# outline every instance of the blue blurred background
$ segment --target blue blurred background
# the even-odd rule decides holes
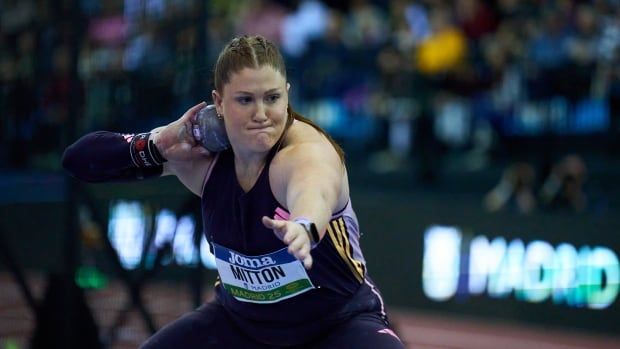
[[[620,0],[425,0],[286,1],[282,0],[0,0],[0,248],[0,349],[38,347],[43,340],[71,349],[75,332],[94,333],[102,347],[134,347],[150,333],[207,298],[215,273],[200,233],[199,202],[171,178],[131,184],[84,185],[73,181],[61,170],[59,161],[65,147],[86,132],[101,129],[120,132],[143,132],[177,119],[188,107],[211,97],[213,65],[221,48],[236,34],[261,34],[279,45],[287,63],[293,107],[325,128],[346,149],[353,199],[364,235],[362,243],[373,276],[403,329],[401,335],[410,343],[456,348],[469,346],[424,341],[423,330],[405,330],[408,318],[471,319],[558,330],[562,339],[573,333],[617,336],[620,313],[617,297],[620,285],[620,186]]]

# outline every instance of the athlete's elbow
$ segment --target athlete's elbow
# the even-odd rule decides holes
[[[64,151],[61,159],[61,163],[63,168],[72,175],[75,175],[78,171],[78,151],[75,146],[75,144],[73,144],[68,147]]]
[[[83,148],[76,142],[65,149],[61,159],[62,167],[72,176],[80,180],[87,182],[100,182],[91,169],[87,161],[84,160],[88,156],[83,153]]]

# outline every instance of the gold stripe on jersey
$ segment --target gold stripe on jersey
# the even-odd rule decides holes
[[[353,258],[353,248],[349,240],[349,235],[346,229],[345,223],[342,217],[336,221],[341,225],[339,226],[345,241],[345,251],[347,252],[347,256],[351,261],[359,274],[363,278],[365,274],[365,268],[362,262],[359,261]]]
[[[364,274],[364,268],[361,262],[358,261],[353,258],[351,252],[351,247],[348,238],[348,233],[344,224],[344,220],[341,216],[340,218],[330,221],[327,227],[328,234],[341,258],[342,258],[352,272],[354,276],[360,283],[363,282]]]
[[[338,226],[338,225],[336,222],[336,220],[333,220],[329,222],[329,226],[336,232],[334,235],[336,238],[335,244],[338,246],[344,246],[344,242],[342,238],[342,233],[341,235],[340,230],[337,230]]]
[[[338,220],[342,233],[343,238],[344,236],[346,246],[345,250],[349,259],[350,259],[356,268],[357,271],[363,278],[365,274],[365,268],[364,264],[360,261],[354,259],[353,254],[353,247],[349,241],[349,235],[347,232],[343,217]]]

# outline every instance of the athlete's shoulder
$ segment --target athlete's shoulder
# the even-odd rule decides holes
[[[302,121],[295,120],[287,132],[283,141],[281,151],[286,151],[283,153],[293,153],[309,151],[328,151],[329,148],[333,148],[327,137],[314,127],[311,125]]]

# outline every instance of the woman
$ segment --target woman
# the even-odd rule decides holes
[[[201,197],[204,229],[216,257],[219,276],[215,288],[216,298],[163,328],[144,344],[144,348],[403,348],[402,343],[389,327],[380,295],[367,276],[365,262],[360,249],[358,223],[350,202],[347,176],[341,148],[319,127],[291,110],[288,101],[289,86],[282,56],[272,43],[259,36],[244,36],[232,40],[221,52],[215,67],[215,89],[212,96],[219,117],[223,118],[231,148],[212,155],[199,145],[192,134],[198,111],[204,107],[204,103],[192,107],[178,120],[148,133],[131,136],[105,132],[98,132],[87,135],[68,148],[63,159],[64,166],[78,178],[94,182],[140,178],[171,174],[176,175],[187,188]]]

